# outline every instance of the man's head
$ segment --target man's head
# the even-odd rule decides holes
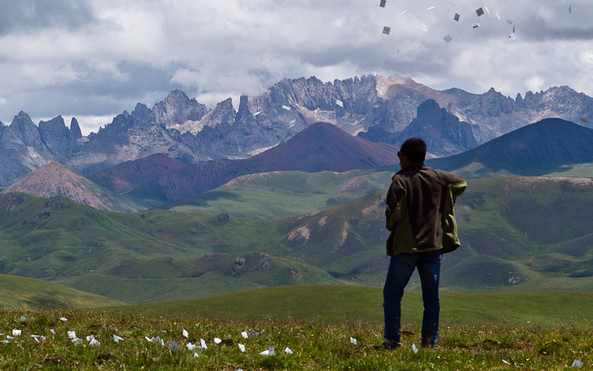
[[[400,160],[400,164],[402,165],[402,169],[408,166],[413,163],[423,163],[425,159],[426,151],[426,143],[420,138],[414,137],[408,139],[402,144],[398,153]]]

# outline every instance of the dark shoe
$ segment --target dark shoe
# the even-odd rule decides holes
[[[433,348],[437,347],[437,343],[433,340],[424,340],[423,338],[421,345],[424,348]]]
[[[396,349],[400,347],[402,345],[398,342],[396,342],[392,340],[386,339],[384,339],[384,342],[380,345],[374,347],[377,349]]]

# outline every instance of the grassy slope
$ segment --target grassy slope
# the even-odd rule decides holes
[[[290,318],[326,323],[361,323],[368,322],[379,325],[383,323],[382,289],[348,285],[321,285],[317,286],[303,286],[275,287],[194,300],[133,305],[107,309],[112,312],[156,316],[219,319],[229,319],[246,321],[280,320]],[[593,304],[593,293],[541,292],[537,293],[505,294],[471,294],[449,293],[441,294],[442,319],[443,325],[471,325],[488,323],[517,325],[536,324],[547,326],[552,325],[591,325],[593,320],[590,309]],[[423,306],[420,292],[406,291],[402,303],[402,317],[404,322],[417,326],[421,325]],[[571,303],[570,308],[565,307],[567,302]]]
[[[0,307],[12,309],[35,310],[74,309],[100,307],[124,304],[115,300],[81,291],[65,286],[36,279],[6,275],[0,274]]]
[[[223,186],[211,191],[162,206],[161,208],[182,212],[196,212],[210,214],[226,213],[239,217],[273,219],[280,219],[298,216],[325,209],[340,204],[349,200],[382,190],[390,183],[390,178],[393,174],[389,172],[378,172],[371,170],[353,170],[343,173],[329,172],[309,173],[292,171],[264,173],[248,175],[237,178]]]

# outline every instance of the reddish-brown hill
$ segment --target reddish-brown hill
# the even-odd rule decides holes
[[[2,193],[19,192],[27,193],[35,196],[48,198],[60,195],[64,196],[77,203],[105,210],[131,212],[137,210],[134,206],[126,202],[122,202],[117,197],[88,179],[74,172],[65,166],[55,161],[51,161],[43,166],[28,174],[16,183],[4,190]]]
[[[354,169],[367,169],[390,165],[398,162],[396,148],[383,143],[374,143],[362,138],[353,136],[331,124],[319,122],[310,126],[286,142],[251,158],[243,160],[218,160],[187,166],[181,169],[168,173],[156,180],[145,183],[132,191],[129,196],[140,199],[157,199],[168,202],[199,194],[215,188],[240,175],[272,171],[303,171],[308,172],[331,171],[341,172]]]
[[[121,192],[138,186],[151,180],[156,179],[168,173],[184,168],[186,165],[179,161],[173,159],[164,154],[159,153],[140,159],[132,161],[127,161],[109,168],[100,170],[87,175],[86,177],[96,183],[114,192]]]

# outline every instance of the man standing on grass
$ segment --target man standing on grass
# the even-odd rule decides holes
[[[392,183],[387,193],[386,210],[386,227],[391,233],[387,241],[387,255],[391,257],[384,290],[384,302],[385,330],[383,348],[396,348],[400,346],[401,326],[401,301],[404,289],[416,267],[421,280],[424,309],[422,328],[422,346],[435,347],[438,341],[440,308],[438,290],[442,254],[454,250],[460,246],[453,209],[456,197],[465,191],[467,184],[461,177],[447,172],[432,169],[425,166],[426,144],[421,138],[410,138],[403,143],[398,154],[401,170],[392,177]]]

